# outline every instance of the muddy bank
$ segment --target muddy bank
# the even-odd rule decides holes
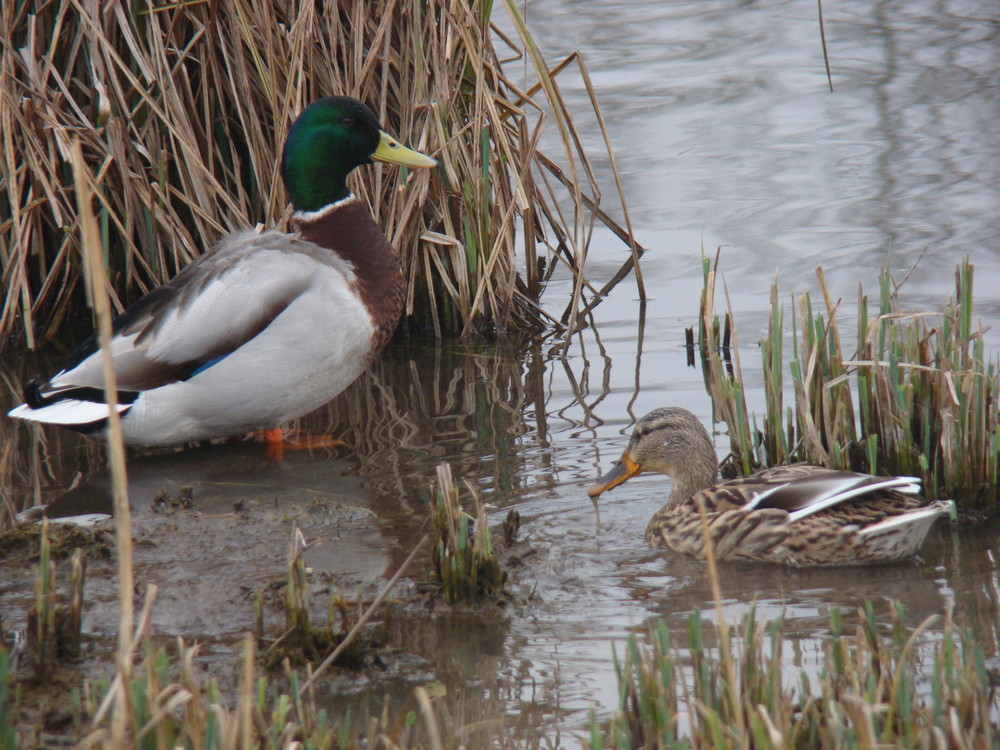
[[[307,543],[306,560],[319,579],[342,591],[365,591],[381,581],[391,561],[385,550],[393,544],[383,535],[376,515],[363,505],[365,494],[358,479],[347,474],[348,463],[336,460],[317,462],[307,455],[293,456],[282,462],[269,461],[258,444],[214,445],[181,452],[132,458],[129,464],[129,492],[133,515],[134,565],[138,596],[149,583],[160,588],[151,626],[158,635],[192,637],[213,640],[235,637],[254,628],[253,599],[258,589],[267,590],[283,578],[288,549],[297,528]],[[91,556],[83,629],[88,635],[112,637],[117,629],[117,595],[114,562],[105,554]],[[103,471],[58,499],[48,510],[49,517],[110,511],[110,481]],[[30,602],[32,572],[18,565],[5,578],[3,597],[5,615],[14,622]],[[94,527],[99,536],[114,526],[110,519]]]

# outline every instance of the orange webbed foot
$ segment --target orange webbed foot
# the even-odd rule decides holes
[[[285,449],[292,450],[311,450],[321,448],[330,448],[340,446],[343,442],[330,436],[320,435],[297,434],[298,431],[290,431],[286,437],[281,428],[264,430],[264,438],[267,445],[267,457],[278,460],[283,460]]]

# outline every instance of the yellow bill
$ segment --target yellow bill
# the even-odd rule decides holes
[[[405,166],[412,168],[428,168],[436,166],[437,160],[402,145],[385,131],[380,131],[381,139],[378,148],[371,156],[373,160]]]

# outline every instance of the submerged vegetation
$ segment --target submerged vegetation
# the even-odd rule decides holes
[[[337,3],[143,3],[102,7],[63,1],[4,4],[0,42],[7,53],[0,74],[0,161],[0,249],[6,298],[0,317],[0,337],[33,345],[58,334],[63,324],[83,311],[77,197],[69,162],[72,143],[80,142],[97,200],[101,247],[117,309],[173,275],[227,232],[252,222],[286,225],[286,199],[278,171],[281,145],[295,116],[313,99],[338,92],[364,100],[401,140],[441,160],[432,180],[406,183],[380,169],[363,170],[352,188],[372,209],[403,261],[410,325],[439,335],[538,328],[550,322],[537,304],[548,276],[563,263],[578,277],[562,323],[573,326],[583,291],[592,289],[582,276],[583,259],[595,222],[604,222],[639,254],[631,235],[600,209],[600,189],[555,79],[574,64],[593,95],[583,62],[575,55],[550,70],[537,51],[514,0],[504,3],[519,39],[505,37],[489,22],[493,4],[489,1]],[[503,72],[510,60],[529,60],[535,79],[525,91]],[[559,156],[541,153],[538,140],[545,126],[554,125],[562,147]],[[592,95],[597,123],[604,122]]]
[[[982,327],[975,326],[972,309],[973,268],[967,261],[957,266],[955,293],[940,312],[904,310],[898,288],[888,271],[880,276],[878,299],[874,302],[858,291],[856,338],[852,354],[838,323],[841,301],[830,298],[821,269],[816,269],[823,298],[818,311],[808,293],[800,295],[792,307],[790,374],[795,406],[786,406],[785,350],[787,324],[776,286],[772,286],[768,335],[760,341],[766,409],[760,424],[747,408],[738,353],[729,361],[721,347],[723,337],[738,352],[731,310],[722,323],[713,309],[717,271],[706,258],[700,328],[706,383],[716,405],[716,414],[728,427],[734,461],[742,474],[759,466],[801,461],[874,473],[921,476],[925,492],[929,498],[953,498],[964,511],[988,509],[996,505],[1000,438],[997,367],[985,350]]]

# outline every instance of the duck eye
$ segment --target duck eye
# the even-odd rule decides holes
[[[341,119],[341,123],[346,126],[352,126],[354,123],[354,118],[349,116],[345,116]]]

